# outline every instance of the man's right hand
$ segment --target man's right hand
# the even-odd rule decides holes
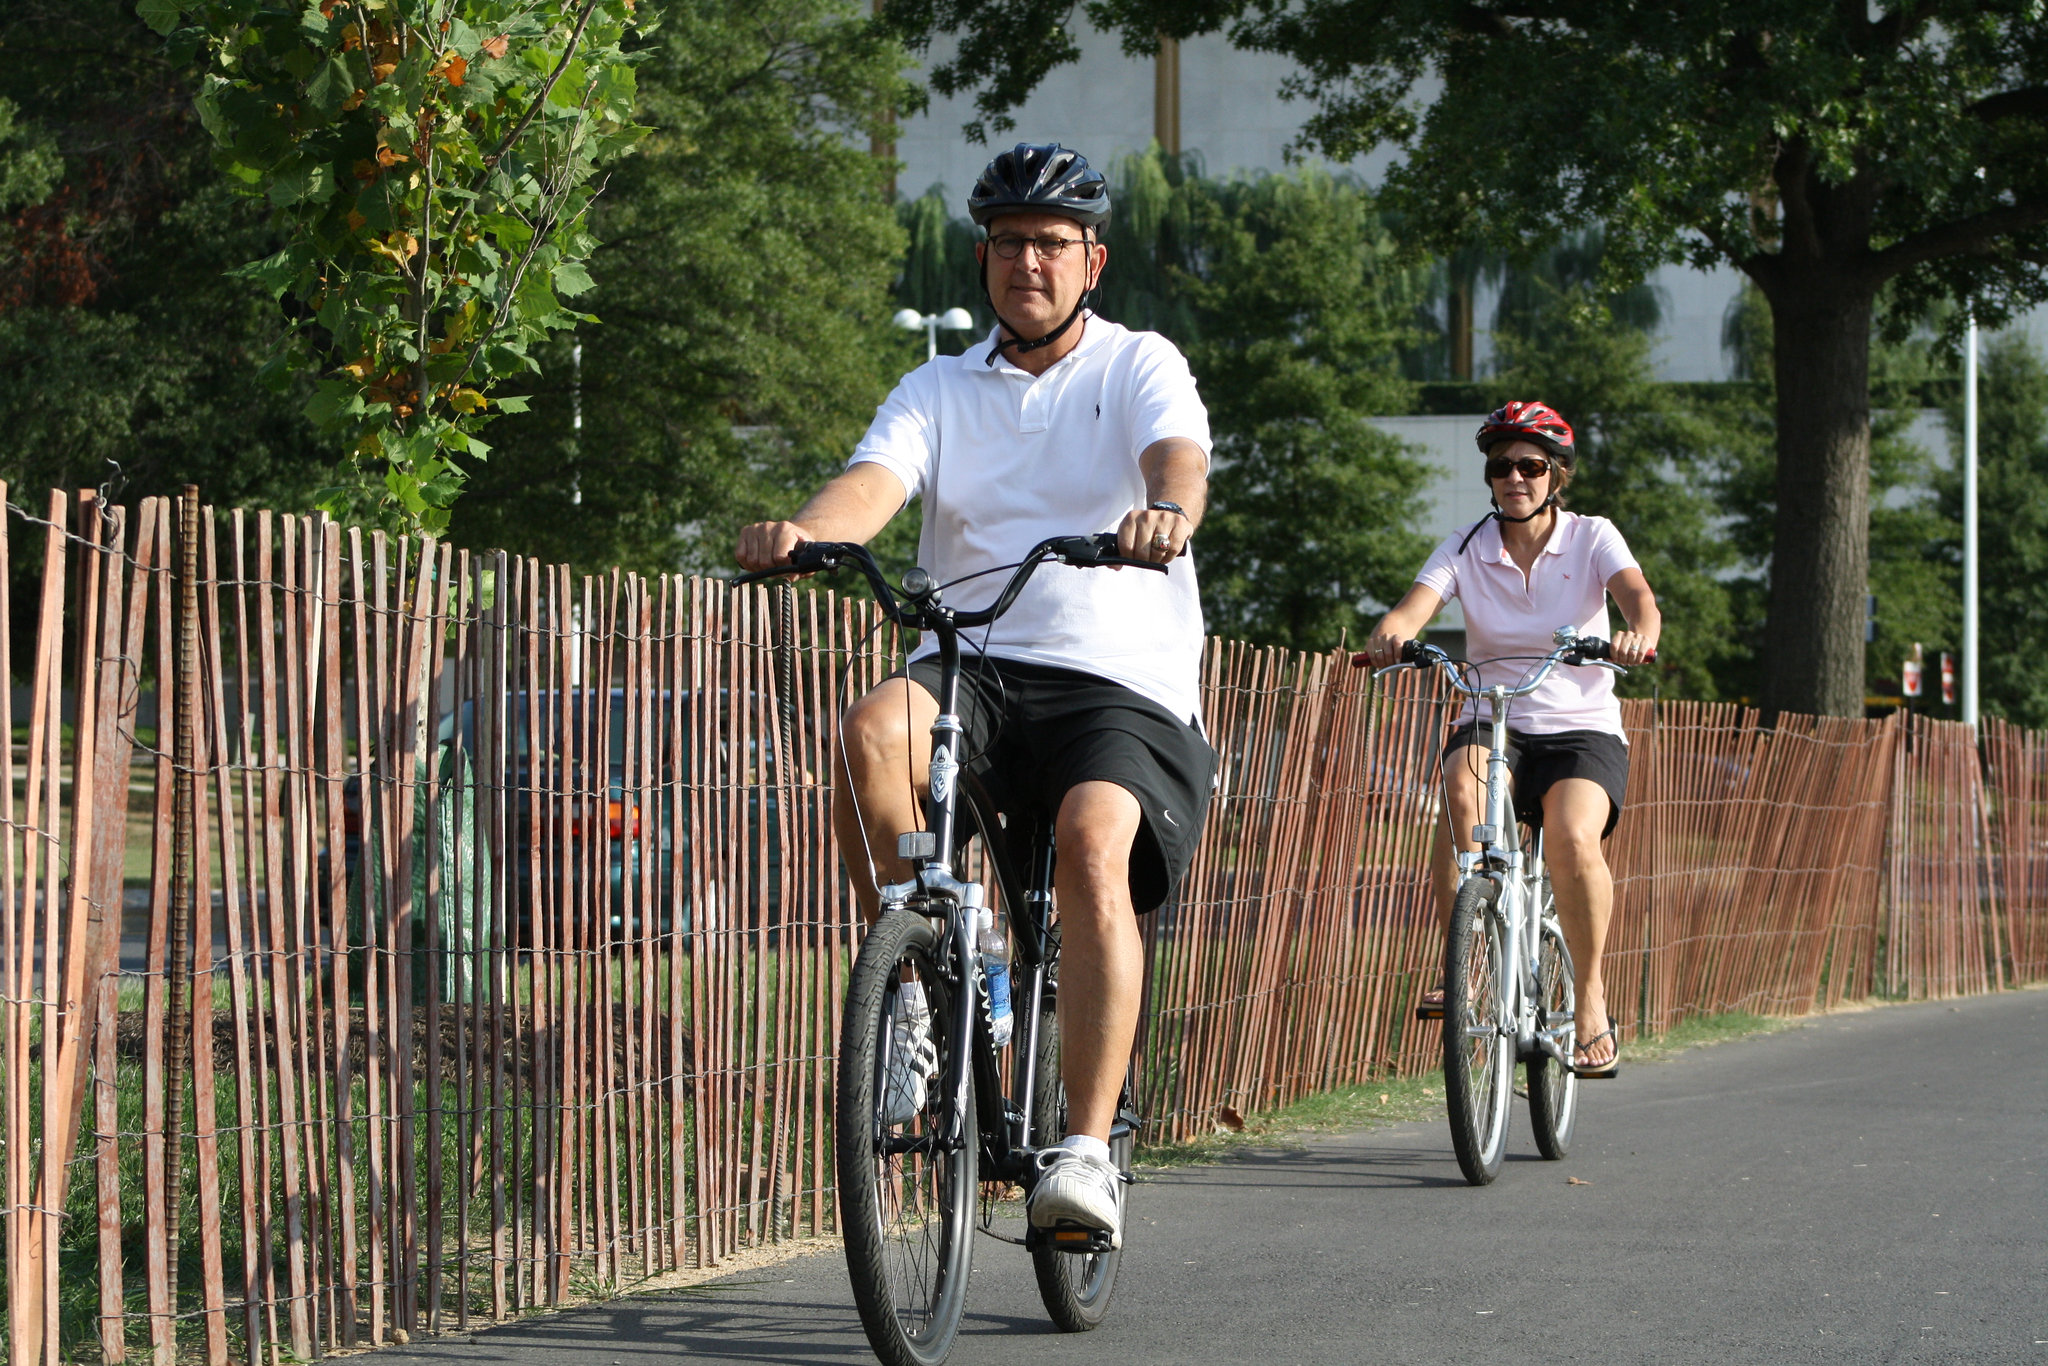
[[[739,564],[748,572],[757,572],[787,565],[794,548],[817,538],[794,521],[770,521],[748,525],[741,530],[735,554]]]

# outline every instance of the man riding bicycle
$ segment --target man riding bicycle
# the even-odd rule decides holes
[[[1054,144],[1020,144],[989,162],[969,198],[969,215],[987,234],[975,249],[996,329],[962,356],[936,358],[907,375],[883,405],[846,466],[789,520],[757,523],[741,531],[736,558],[750,571],[780,566],[807,541],[868,542],[914,495],[925,499],[918,560],[941,583],[1005,566],[1049,536],[1114,530],[1120,555],[1171,565],[1164,574],[1043,567],[1010,612],[992,625],[960,682],[970,768],[1003,812],[1052,812],[1058,855],[1054,883],[1062,936],[1059,1012],[1069,1135],[1043,1153],[1027,1211],[1034,1226],[1100,1229],[1120,1245],[1118,1177],[1107,1145],[1137,1027],[1144,962],[1136,916],[1163,904],[1187,868],[1205,815],[1215,757],[1197,728],[1203,625],[1193,559],[1181,557],[1203,514],[1210,439],[1207,418],[1184,358],[1168,340],[1106,322],[1086,307],[1108,259],[1099,235],[1111,212],[1107,181],[1077,153]],[[843,719],[833,821],[864,916],[874,920],[881,887],[912,875],[893,842],[920,824],[939,669],[927,640],[904,670],[852,704]],[[891,1111],[915,1113],[936,1065],[927,1022],[907,984],[887,1092]]]

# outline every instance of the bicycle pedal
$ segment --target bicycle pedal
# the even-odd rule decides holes
[[[1415,1009],[1415,1018],[1422,1021],[1440,1020],[1444,1019],[1444,1007],[1440,1004],[1430,1004],[1418,1003]]]
[[[1077,1225],[1062,1224],[1051,1228],[1032,1227],[1027,1235],[1027,1245],[1050,1247],[1060,1252],[1074,1254],[1102,1254],[1113,1250],[1114,1246],[1109,1231],[1085,1228]]]

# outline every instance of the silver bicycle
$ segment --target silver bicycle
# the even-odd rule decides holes
[[[1506,720],[1511,701],[1534,692],[1560,662],[1627,671],[1609,661],[1609,642],[1564,626],[1552,633],[1556,647],[1516,685],[1477,686],[1465,677],[1470,665],[1418,640],[1405,643],[1400,662],[1378,672],[1377,678],[1402,667],[1438,668],[1454,692],[1487,702],[1492,716],[1483,819],[1471,832],[1479,850],[1456,854],[1459,878],[1444,955],[1443,1046],[1447,1102],[1458,1163],[1470,1184],[1490,1184],[1503,1162],[1516,1063],[1525,1065],[1532,1126],[1541,1155],[1552,1161],[1566,1156],[1575,1126],[1578,1078],[1571,1065],[1575,1042],[1575,992],[1572,958],[1557,920],[1539,827],[1528,850],[1512,808]]]

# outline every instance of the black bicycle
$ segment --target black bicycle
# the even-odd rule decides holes
[[[962,632],[990,624],[1009,610],[1042,563],[1166,570],[1160,563],[1119,557],[1114,534],[1049,538],[1024,556],[991,606],[969,612],[946,606],[930,573],[914,567],[892,588],[865,546],[817,541],[797,547],[788,566],[741,576],[735,582],[850,568],[864,574],[886,619],[937,638],[942,672],[924,829],[899,835],[897,851],[915,869],[910,881],[881,887],[882,912],[864,939],[849,985],[840,1038],[835,1135],[843,1237],[856,1302],[872,1349],[889,1366],[933,1366],[946,1358],[963,1318],[976,1225],[991,1235],[1005,1185],[1034,1186],[1036,1153],[1065,1136],[1066,1114],[1056,1010],[1059,944],[1052,894],[1055,860],[1052,813],[1012,813],[1007,827],[962,759],[965,738],[958,714]],[[1030,1250],[1043,1303],[1060,1329],[1093,1330],[1106,1314],[1121,1254],[1105,1234],[1086,1230],[1029,1228],[1020,1242]],[[981,834],[1009,922],[1016,1035],[1008,1069],[993,1037],[987,986],[976,937],[987,888],[958,878],[955,861],[965,840],[961,802]],[[937,1065],[921,1106],[904,1118],[890,1114],[891,1054],[910,982],[925,995]],[[1128,1077],[1108,1143],[1126,1190],[1138,1120]]]

